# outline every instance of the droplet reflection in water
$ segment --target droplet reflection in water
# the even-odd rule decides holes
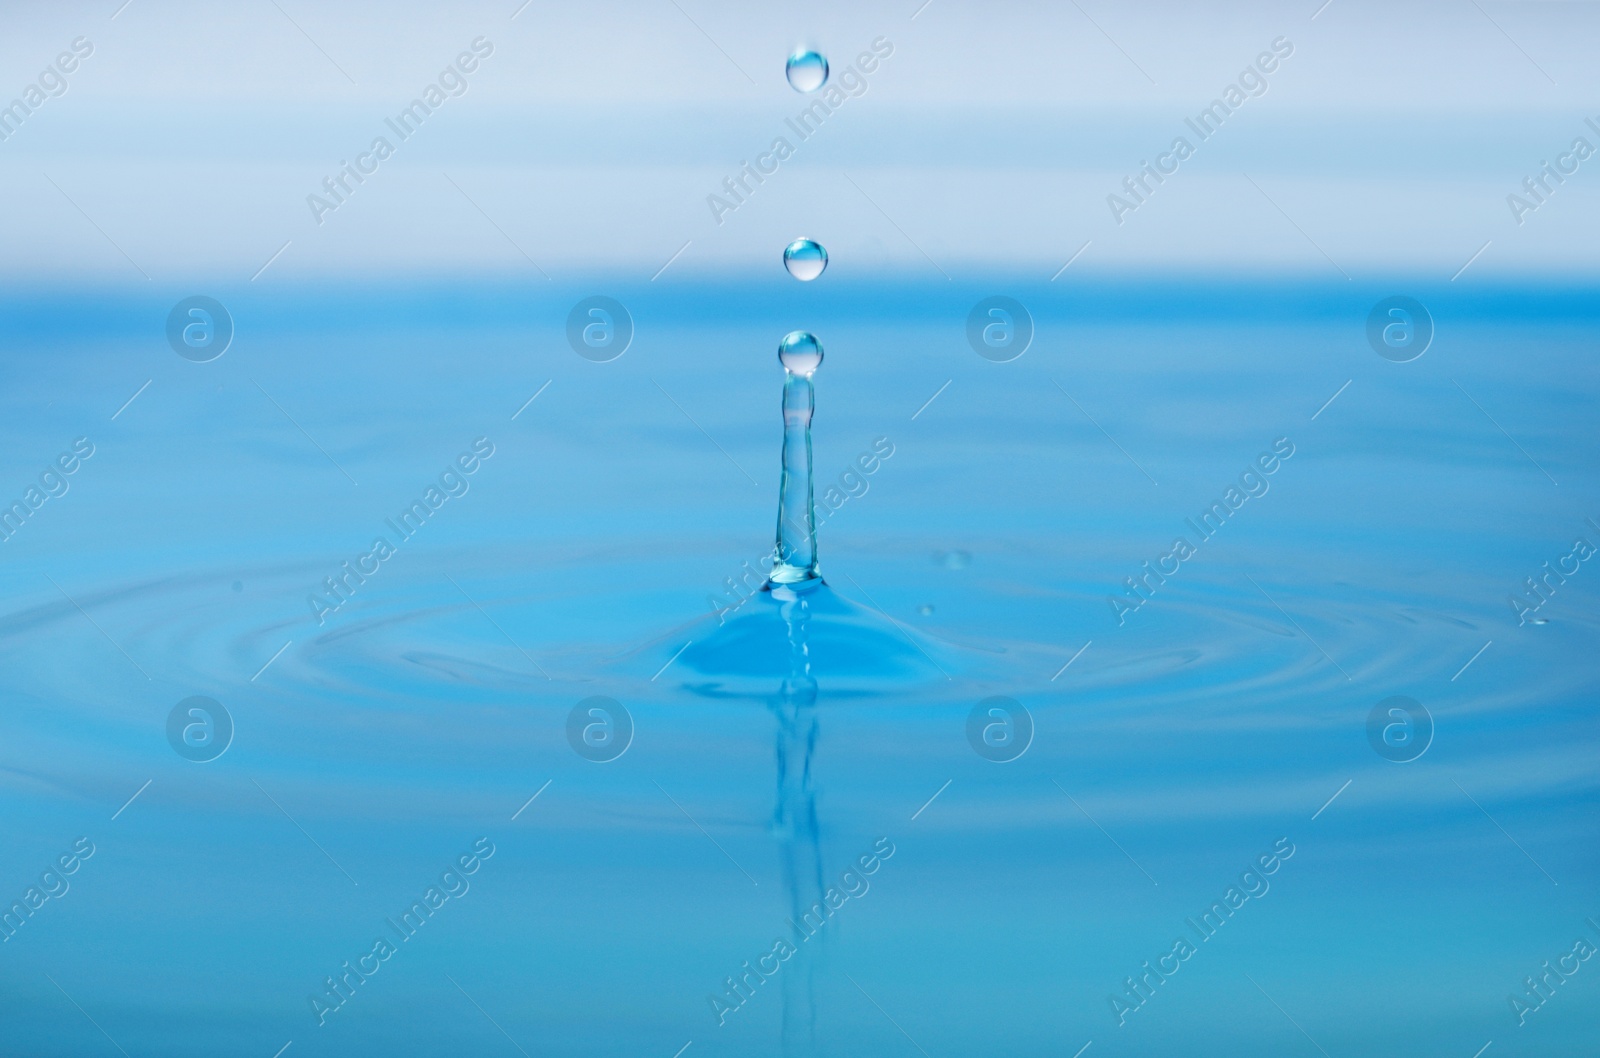
[[[828,264],[828,256],[825,248],[810,238],[799,238],[786,247],[783,254],[783,260],[785,267],[790,274],[801,281],[810,281],[821,275]]]
[[[792,331],[782,339],[779,348],[779,360],[789,374],[802,378],[810,378],[823,361],[823,349],[814,335],[804,331]]]
[[[825,84],[828,78],[829,68],[826,58],[816,51],[808,48],[794,51],[786,62],[786,77],[795,90],[804,93],[814,92]]]

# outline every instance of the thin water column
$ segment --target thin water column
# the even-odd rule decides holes
[[[784,426],[780,496],[774,560],[765,590],[774,591],[803,592],[823,583],[818,566],[813,498],[813,472],[810,428],[814,409],[813,375],[824,357],[819,341],[810,333],[795,331],[784,337],[778,355],[786,373],[782,405]]]

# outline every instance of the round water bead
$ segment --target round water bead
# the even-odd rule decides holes
[[[814,240],[807,238],[799,238],[787,246],[783,253],[783,262],[788,272],[798,280],[809,281],[821,275],[828,265],[828,256],[824,247]]]
[[[823,349],[814,335],[804,331],[792,331],[782,339],[779,348],[779,360],[787,372],[798,377],[809,378],[815,371],[823,360]]]
[[[826,58],[815,50],[805,49],[796,51],[788,58],[786,66],[786,77],[795,90],[804,93],[814,92],[826,83],[830,71]]]

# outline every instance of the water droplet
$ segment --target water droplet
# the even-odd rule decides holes
[[[792,331],[782,339],[779,348],[779,358],[786,371],[799,377],[809,378],[815,371],[823,360],[823,349],[814,335],[804,331]]]
[[[932,615],[935,611],[935,607],[930,604],[923,604],[918,608],[918,613],[923,616],[927,616]]]
[[[825,248],[810,238],[799,238],[786,247],[783,254],[784,265],[789,273],[796,278],[803,281],[809,281],[821,275],[827,266],[828,256]]]
[[[823,86],[828,79],[829,67],[826,58],[814,50],[796,50],[789,58],[786,67],[786,77],[793,88],[800,92],[807,93],[815,91]]]
[[[965,569],[969,564],[971,559],[970,553],[963,550],[955,550],[947,552],[940,552],[935,557],[945,568],[953,570]]]
[[[1549,623],[1548,619],[1538,618],[1530,619],[1530,623],[1537,625],[1545,625]]]

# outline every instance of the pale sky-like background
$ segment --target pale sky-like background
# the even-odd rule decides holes
[[[271,259],[262,281],[414,274],[573,276],[602,272],[648,278],[670,260],[675,277],[746,270],[800,233],[818,237],[847,268],[938,279],[1000,272],[1046,279],[1082,248],[1071,268],[1084,273],[1414,274],[1445,280],[1480,250],[1471,278],[1583,280],[1596,270],[1597,156],[1518,226],[1505,197],[1581,135],[1600,148],[1600,72],[1600,13],[1589,3],[1416,3],[1172,4],[928,2],[757,5],[688,0],[576,5],[498,3],[316,5],[299,0],[214,3],[9,4],[0,38],[0,103],[18,95],[73,38],[87,36],[96,50],[0,149],[0,267],[12,281],[246,281]],[[1260,98],[1252,98],[1139,210],[1114,223],[1105,196],[1173,139],[1255,56],[1281,35],[1295,44]],[[480,34],[496,50],[342,208],[315,224],[305,197],[388,128],[384,125]],[[799,43],[820,47],[839,71],[879,36],[895,51],[811,140],[802,143],[783,123],[811,102],[785,83],[783,59]],[[745,205],[716,225],[705,197],[783,134],[798,150]]]

